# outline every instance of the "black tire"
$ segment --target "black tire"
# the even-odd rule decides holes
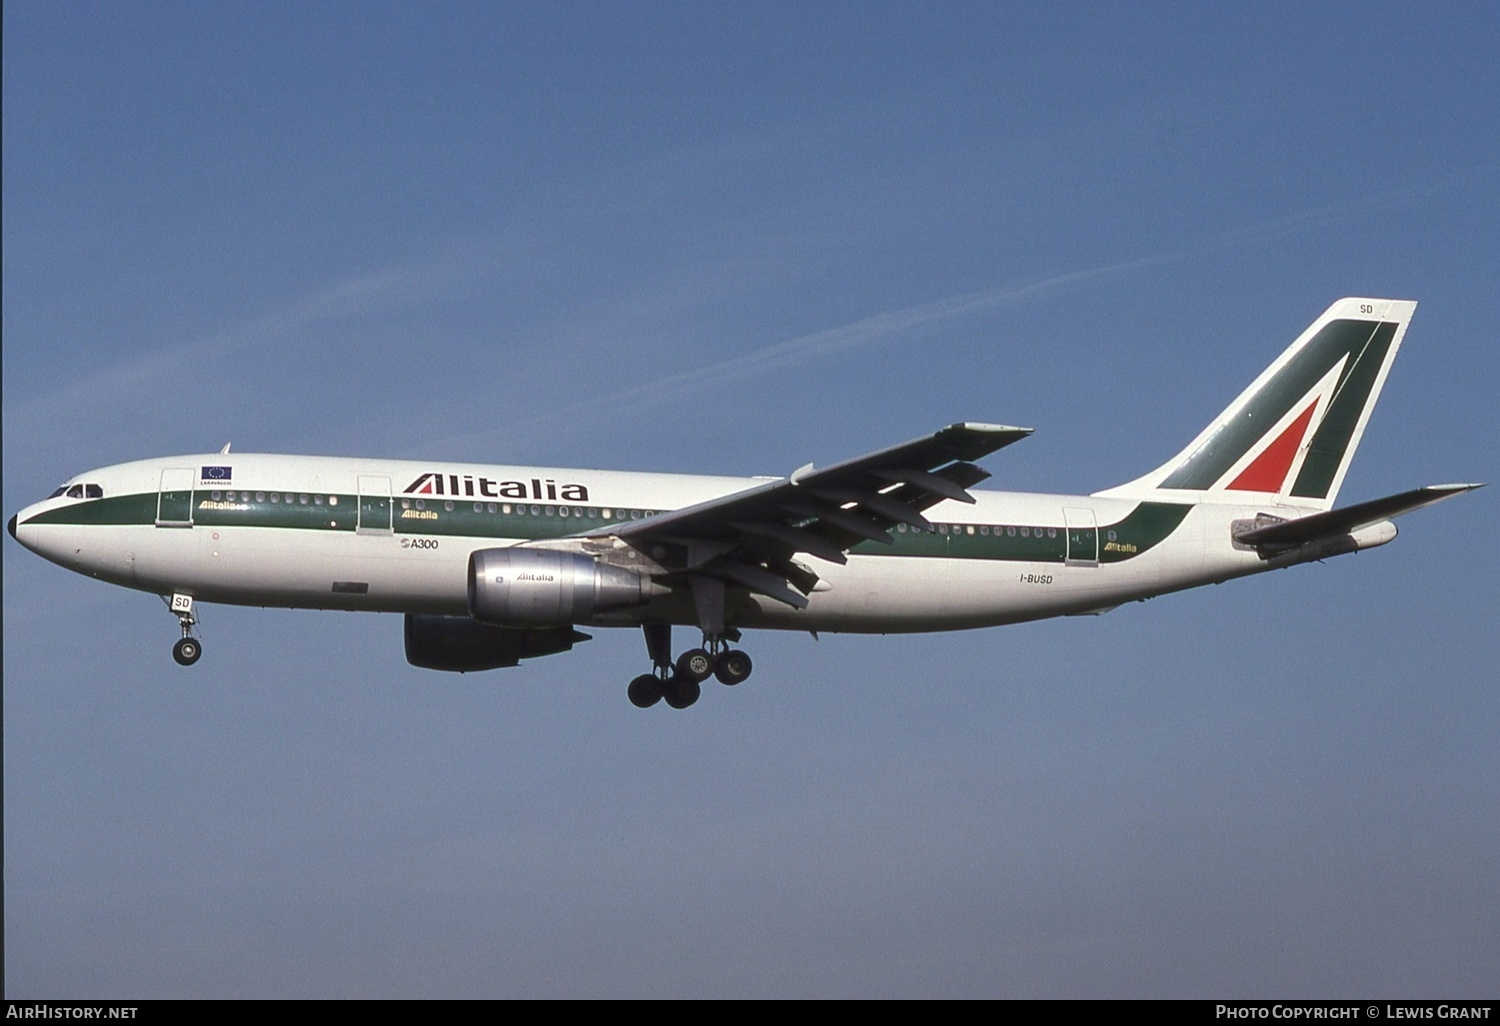
[[[202,646],[195,638],[186,637],[179,640],[173,647],[173,658],[180,666],[191,666],[199,659],[202,653]]]
[[[675,709],[684,709],[694,704],[701,695],[701,685],[696,681],[689,678],[675,677],[664,686],[664,697],[668,705]]]
[[[753,666],[751,659],[745,652],[738,650],[730,650],[720,655],[714,673],[721,683],[732,686],[742,682],[750,676]]]
[[[683,653],[676,662],[677,677],[701,683],[712,675],[715,669],[716,659],[703,648],[694,648]]]
[[[661,683],[654,675],[646,674],[633,679],[628,688],[628,698],[638,708],[650,708],[663,698],[663,692]]]

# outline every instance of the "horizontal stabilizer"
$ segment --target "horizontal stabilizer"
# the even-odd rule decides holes
[[[1483,484],[1445,484],[1425,487],[1338,509],[1249,529],[1235,534],[1235,540],[1245,544],[1259,546],[1295,546],[1321,538],[1348,534],[1361,528],[1444,500],[1480,487]]]

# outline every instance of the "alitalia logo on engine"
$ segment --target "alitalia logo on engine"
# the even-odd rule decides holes
[[[403,490],[403,494],[466,497],[527,499],[539,501],[587,502],[589,498],[587,486],[575,483],[558,484],[555,480],[533,478],[526,481],[501,481],[481,476],[427,472],[417,478]]]

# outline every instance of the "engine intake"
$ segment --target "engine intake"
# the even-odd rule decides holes
[[[468,574],[468,604],[471,617],[486,624],[509,626],[556,625],[586,620],[597,610],[641,604],[666,590],[645,575],[601,563],[588,555],[554,550],[500,548],[475,551],[470,558]]]

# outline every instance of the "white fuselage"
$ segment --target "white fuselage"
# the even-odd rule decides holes
[[[24,546],[75,572],[138,590],[244,605],[467,615],[467,567],[473,551],[587,532],[737,492],[761,483],[758,479],[236,453],[183,456],[121,464],[78,476],[68,483],[96,486],[102,498],[55,496],[18,513],[11,530]],[[1305,511],[1227,504],[1184,504],[1143,519],[1140,503],[1122,498],[975,491],[974,505],[945,500],[925,512],[937,530],[897,529],[894,545],[862,544],[851,551],[846,565],[800,556],[822,578],[801,610],[743,590],[730,596],[730,626],[850,632],[899,632],[975,628],[1106,609],[1124,602],[1298,562],[1289,556],[1269,561],[1231,541],[1231,522],[1265,513],[1293,516]],[[638,606],[595,614],[587,623],[598,626],[696,622],[691,599],[672,593]]]

